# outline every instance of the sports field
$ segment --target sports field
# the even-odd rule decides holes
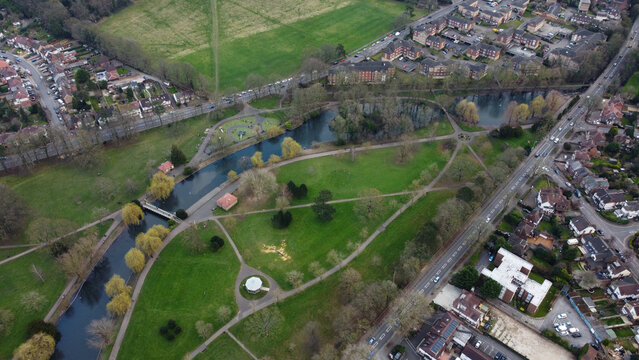
[[[390,22],[405,9],[403,3],[390,0],[279,0],[272,1],[248,0],[241,2],[233,0],[139,0],[132,5],[103,21],[100,25],[100,30],[138,41],[146,52],[152,55],[177,61],[188,61],[202,73],[213,78],[217,70],[220,89],[242,88],[247,75],[253,73],[272,79],[285,76],[299,69],[303,50],[310,47],[319,48],[323,43],[343,44],[347,52],[363,45],[390,30]],[[213,54],[217,50],[218,60],[216,65]]]

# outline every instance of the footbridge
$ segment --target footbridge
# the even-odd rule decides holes
[[[173,213],[160,208],[152,204],[145,201],[141,203],[143,208],[158,215],[168,219],[173,220],[177,222],[181,222],[181,220]]]

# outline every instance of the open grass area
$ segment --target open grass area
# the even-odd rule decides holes
[[[189,159],[194,155],[204,133],[204,129],[212,125],[204,115],[180,122],[178,126],[174,124],[170,127],[165,126],[144,132],[129,142],[117,147],[108,147],[102,152],[103,163],[92,170],[84,170],[71,163],[47,163],[39,166],[31,173],[23,176],[13,175],[0,178],[0,182],[10,187],[25,199],[27,204],[34,210],[34,217],[64,218],[75,222],[79,225],[96,219],[92,213],[98,208],[104,208],[108,211],[114,211],[121,207],[121,204],[139,196],[146,190],[150,173],[162,162],[168,160],[172,143],[178,145]],[[96,182],[102,178],[109,179],[114,183],[113,198],[102,198],[95,189]],[[139,189],[134,193],[128,193],[124,186],[127,179],[132,179]]]
[[[322,189],[329,189],[333,194],[333,199],[356,198],[359,192],[365,189],[374,188],[385,194],[403,191],[408,189],[414,179],[418,179],[423,170],[427,171],[426,183],[437,176],[446,163],[452,152],[440,150],[441,142],[424,143],[411,160],[403,164],[398,164],[396,160],[396,148],[388,148],[356,153],[355,161],[351,161],[350,155],[346,154],[301,161],[281,167],[277,175],[278,182],[287,183],[291,180],[298,185],[305,183],[308,188],[308,197],[301,202],[311,202]]]
[[[319,48],[323,44],[343,44],[347,52],[354,50],[390,30],[390,22],[404,10],[404,3],[386,0],[334,0],[330,1],[312,0],[297,1],[291,0],[281,0],[266,3],[258,0],[240,2],[233,0],[217,0],[217,9],[219,24],[219,42],[218,51],[219,83],[222,88],[243,88],[247,75],[254,73],[269,79],[281,78],[297,70],[301,63],[303,50],[309,47]],[[111,16],[101,23],[100,30],[139,42],[146,52],[157,57],[165,57],[175,61],[185,61],[191,63],[197,70],[211,78],[215,77],[212,40],[212,11],[209,0],[180,1],[172,0],[141,0]],[[416,11],[415,17],[422,15],[424,11]]]
[[[535,180],[533,187],[538,191],[543,188],[548,188],[550,187],[549,178],[545,176],[542,176]]]
[[[517,28],[522,24],[523,24],[523,20],[514,20],[502,24],[497,28],[500,29],[505,29],[512,28],[516,29]]]
[[[275,127],[279,127],[281,124],[281,120],[277,118],[273,117],[266,117],[262,122],[261,126],[263,131],[266,131],[271,128]]]
[[[273,359],[305,359],[310,357],[304,350],[302,329],[310,320],[320,323],[319,339],[321,343],[333,344],[337,342],[332,324],[339,311],[340,306],[338,285],[340,272],[299,294],[274,305],[280,311],[284,318],[282,325],[268,337],[262,338],[253,336],[246,320],[243,321],[231,328],[231,332],[251,350],[259,358],[268,356]],[[437,206],[445,200],[454,196],[453,191],[442,191],[428,194],[417,202],[401,215],[363,251],[350,265],[361,273],[363,281],[391,280],[393,275],[393,265],[399,258],[405,243],[413,237],[419,227],[435,215]],[[291,343],[296,345],[291,352],[287,346]]]
[[[477,174],[483,170],[480,164],[465,145],[457,154],[446,172],[438,182],[438,186],[442,186],[463,183],[470,181],[475,178]]]
[[[602,321],[607,325],[611,326],[616,325],[620,325],[624,323],[623,319],[620,317],[614,317],[610,318],[604,319]]]
[[[275,109],[280,107],[280,104],[281,96],[275,95],[272,95],[265,97],[248,102],[250,106],[254,108],[261,109]]]
[[[442,136],[451,134],[455,131],[447,118],[441,118],[432,122],[424,127],[414,131],[414,135],[421,138],[425,138],[437,136]]]
[[[67,279],[56,259],[50,255],[49,248],[46,247],[0,266],[0,309],[10,310],[14,316],[13,324],[9,329],[9,334],[2,336],[0,343],[0,359],[10,359],[14,349],[26,340],[26,330],[29,322],[36,319],[41,319],[46,315],[65,287]],[[32,291],[36,291],[45,298],[39,310],[29,311],[22,305],[21,297]],[[107,230],[103,226],[88,229],[72,237],[71,241],[94,232],[99,240]],[[36,267],[44,280],[31,272],[32,265]],[[109,221],[104,224],[111,226],[113,221]],[[29,248],[21,248],[19,253]]]
[[[138,300],[119,354],[120,359],[179,359],[199,345],[203,340],[196,332],[195,323],[200,320],[210,323],[217,329],[229,320],[217,319],[216,310],[223,305],[230,307],[234,315],[237,310],[234,295],[234,286],[240,265],[229,243],[215,254],[206,249],[202,254],[193,254],[183,243],[179,234],[163,251],[161,256],[150,271]],[[159,329],[170,319],[174,319],[183,331],[170,343],[159,334]],[[206,243],[214,235],[225,237],[213,221],[200,225],[199,234]]]
[[[475,151],[482,159],[487,166],[494,164],[497,160],[498,156],[504,152],[507,148],[523,148],[528,144],[533,145],[537,139],[537,135],[533,134],[530,130],[524,130],[523,134],[520,138],[502,139],[491,137],[486,134],[477,136],[471,145]]]
[[[639,93],[639,72],[635,72],[628,80],[627,82],[624,86],[622,91],[625,92],[631,93],[635,95]]]
[[[335,265],[335,261],[327,257],[331,250],[337,251],[340,260],[353,251],[355,246],[361,242],[399,206],[398,200],[385,200],[386,208],[377,218],[361,220],[353,209],[357,202],[351,202],[335,204],[336,213],[331,221],[324,223],[318,221],[315,214],[310,207],[291,209],[293,220],[289,227],[285,229],[276,229],[271,226],[271,218],[275,212],[248,215],[228,231],[248,264],[268,274],[284,289],[292,289],[291,284],[286,281],[286,273],[293,270],[301,271],[304,275],[304,282],[308,281],[315,277],[309,268],[309,264],[317,260],[324,269],[329,269]],[[281,250],[282,254],[275,251]]]
[[[618,328],[614,329],[614,331],[618,338],[630,337],[634,336],[634,333],[631,328],[625,327],[627,328]]]
[[[249,354],[245,351],[227,334],[223,334],[215,339],[208,347],[206,351],[195,357],[196,360],[227,360],[231,359],[236,360],[252,360]]]
[[[538,318],[545,317],[548,313],[551,307],[553,301],[558,290],[553,286],[551,286],[548,292],[544,298],[539,306],[538,310],[531,316]]]
[[[477,125],[473,125],[469,124],[459,121],[456,121],[457,125],[464,131],[471,132],[476,132],[486,130],[486,129],[481,126]]]

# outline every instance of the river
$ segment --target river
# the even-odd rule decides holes
[[[545,96],[546,92],[541,91],[539,92],[500,92],[488,94],[484,94],[472,95],[465,98],[469,101],[473,101],[477,107],[479,118],[478,125],[488,127],[500,127],[504,122],[503,116],[510,102],[515,101],[520,104],[523,103],[529,104],[536,96],[540,95]]]

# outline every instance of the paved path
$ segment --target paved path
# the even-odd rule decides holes
[[[255,360],[258,360],[258,358],[242,343],[230,332],[228,330],[226,333],[244,350]]]

